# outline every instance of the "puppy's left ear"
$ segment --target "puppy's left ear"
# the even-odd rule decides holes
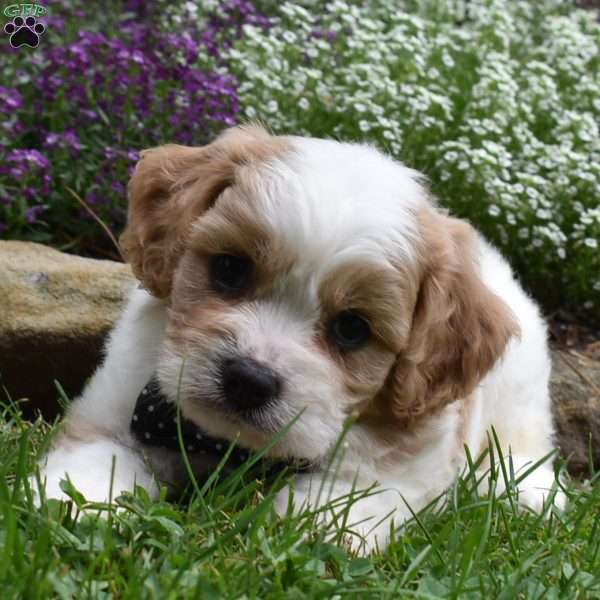
[[[468,223],[445,216],[431,209],[424,209],[418,216],[422,240],[419,261],[421,268],[420,282],[408,344],[398,359],[389,381],[387,393],[391,395],[391,410],[397,418],[410,421],[435,412],[451,402],[467,397],[502,355],[511,337],[519,335],[520,329],[506,303],[489,289],[482,279],[477,254],[476,233]]]
[[[168,297],[171,290],[173,273],[184,250],[192,224],[201,214],[210,208],[222,191],[234,183],[239,168],[268,158],[278,150],[281,142],[259,126],[243,126],[229,129],[209,145],[201,147],[189,147],[171,144],[143,151],[128,186],[129,205],[127,226],[120,238],[122,250],[135,275],[152,294],[160,298]]]

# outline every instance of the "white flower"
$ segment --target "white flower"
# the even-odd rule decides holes
[[[598,247],[598,242],[596,239],[592,238],[586,238],[583,243],[588,247],[594,249]]]
[[[290,44],[294,44],[296,42],[297,38],[296,34],[293,32],[288,30],[283,32],[282,37],[286,42]]]
[[[366,132],[370,131],[371,127],[371,126],[369,122],[365,120],[361,120],[360,122],[359,120],[359,127],[362,132]]]
[[[276,100],[271,100],[267,103],[266,107],[266,111],[270,113],[274,113],[277,112],[278,108],[279,108],[278,103]]]
[[[500,215],[501,211],[501,210],[497,205],[493,204],[488,207],[488,212],[491,216],[495,217]]]
[[[448,52],[444,51],[442,55],[442,61],[444,65],[448,68],[452,68],[455,64],[454,59],[453,59]]]
[[[184,6],[185,10],[187,10],[190,15],[194,17],[197,13],[198,11],[198,7],[194,2],[188,1],[189,2],[185,2]]]
[[[298,106],[303,110],[308,110],[310,107],[310,103],[307,98],[301,97],[298,102]]]
[[[250,106],[247,106],[245,110],[245,115],[251,119],[252,119],[256,117],[257,113],[254,107]]]

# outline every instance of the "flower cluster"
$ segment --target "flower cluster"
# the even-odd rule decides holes
[[[147,3],[131,0],[117,4],[116,10],[96,14],[89,3],[58,2],[51,8],[47,31],[38,48],[23,60],[23,48],[8,53],[7,79],[14,87],[0,87],[0,198],[0,227],[4,234],[62,243],[77,236],[80,250],[93,252],[94,238],[103,238],[99,229],[68,191],[69,187],[81,196],[110,227],[121,229],[125,213],[124,184],[141,148],[168,142],[204,144],[220,130],[235,123],[238,107],[235,81],[214,55],[220,36],[233,41],[246,22],[260,28],[269,24],[246,0],[229,0],[212,10],[209,3],[188,3],[181,15],[170,15],[171,2]]]
[[[382,0],[370,2],[335,0],[321,4],[290,2],[282,4],[268,31],[249,25],[229,53],[230,69],[241,81],[238,92],[244,117],[263,120],[276,131],[370,141],[428,175],[435,195],[456,213],[473,221],[511,258],[527,285],[549,300],[600,308],[600,133],[600,29],[593,12],[576,10],[570,3],[557,0],[486,0],[425,2]]]

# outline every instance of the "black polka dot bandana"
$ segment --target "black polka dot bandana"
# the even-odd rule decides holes
[[[181,451],[182,446],[179,439],[177,423],[178,418],[176,405],[167,400],[162,391],[155,375],[143,389],[138,397],[131,423],[131,430],[136,439],[143,445],[156,446]],[[179,415],[181,426],[181,436],[183,444],[187,453],[193,454],[197,453],[209,455],[218,459],[222,458],[228,451],[231,444],[226,440],[213,437],[204,431],[195,424]],[[308,462],[302,459],[293,461],[270,461],[264,459],[269,471],[287,468],[295,472],[305,472],[311,470]],[[243,464],[250,456],[251,452],[242,447],[234,446],[229,455],[227,464],[234,467]]]

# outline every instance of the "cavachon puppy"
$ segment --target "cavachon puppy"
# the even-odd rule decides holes
[[[548,385],[550,368],[545,325],[536,306],[520,287],[505,260],[466,222],[447,216],[428,195],[420,175],[369,146],[300,137],[275,137],[256,125],[232,128],[204,148],[168,145],[144,151],[130,182],[128,225],[121,238],[122,249],[141,285],[135,289],[107,344],[105,360],[70,408],[53,448],[40,467],[47,497],[65,497],[58,483],[67,476],[88,500],[105,501],[112,486],[114,494],[141,485],[156,495],[161,483],[177,483],[183,476],[180,453],[153,437],[173,424],[156,405],[139,402],[149,390],[170,408],[177,402],[200,447],[188,446],[195,469],[210,469],[222,458],[217,451],[234,439],[241,449],[259,450],[285,429],[267,456],[274,461],[303,465],[276,498],[276,510],[302,509],[376,485],[375,491],[350,505],[347,522],[357,534],[353,542],[362,552],[386,545],[392,523],[396,526],[426,504],[443,492],[466,464],[465,444],[476,457],[486,446],[492,425],[518,476],[554,449]],[[545,463],[519,483],[519,503],[541,511],[556,481],[551,464]],[[559,490],[553,501],[562,507],[565,497]],[[331,451],[337,444],[341,450],[332,464]]]

